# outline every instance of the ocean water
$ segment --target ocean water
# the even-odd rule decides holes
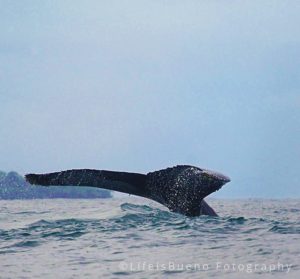
[[[120,198],[89,200],[66,200],[62,199],[50,200],[0,201],[0,278],[152,278],[205,278],[209,277],[236,278],[300,278],[300,200],[206,200],[219,213],[220,217],[203,216],[191,218],[170,212],[165,208],[152,201],[131,197]]]

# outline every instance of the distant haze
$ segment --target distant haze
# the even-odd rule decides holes
[[[231,177],[232,181],[217,193],[214,197],[300,197],[300,1],[164,1],[30,1],[0,1],[0,171],[16,170],[22,174],[30,172],[47,172],[73,168],[88,168],[146,172],[178,164],[189,164],[219,171]]]

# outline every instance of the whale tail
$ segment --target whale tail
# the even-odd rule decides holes
[[[67,170],[65,171],[42,174],[29,174],[25,175],[26,180],[31,184],[47,186],[83,186],[96,187],[139,196],[151,199],[164,205],[174,212],[180,213],[189,216],[198,216],[202,214],[216,216],[216,214],[203,199],[208,195],[218,190],[231,179],[221,174],[191,166],[187,166],[183,165],[148,173],[147,175],[143,174],[102,170],[84,169]]]

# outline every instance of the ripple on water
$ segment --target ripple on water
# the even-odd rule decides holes
[[[68,261],[73,267],[78,263],[91,269],[102,264],[116,268],[110,273],[116,277],[128,275],[132,275],[132,272],[117,270],[116,265],[122,260],[132,257],[142,260],[152,256],[164,260],[174,259],[180,260],[205,262],[209,259],[226,261],[233,260],[244,262],[263,262],[267,259],[284,259],[288,261],[297,255],[296,247],[299,242],[300,226],[297,215],[298,209],[293,207],[282,214],[279,204],[275,209],[274,202],[268,207],[266,203],[264,211],[268,213],[263,215],[256,214],[254,218],[251,209],[251,203],[249,203],[245,215],[241,216],[241,208],[237,209],[238,214],[234,215],[232,209],[226,212],[226,206],[223,207],[224,217],[203,216],[190,218],[158,208],[154,208],[147,205],[139,205],[128,203],[121,204],[119,210],[105,218],[83,218],[90,215],[80,215],[82,218],[67,218],[57,219],[57,215],[44,215],[45,210],[39,215],[32,211],[20,210],[18,219],[29,214],[33,220],[20,228],[6,229],[2,225],[0,232],[0,253],[5,260],[10,254],[27,252],[24,261],[29,257],[35,257],[36,251],[47,254],[49,249],[59,257],[61,251],[65,252],[61,260],[66,256],[76,257]],[[165,276],[178,274],[178,278],[184,277],[183,271],[173,272],[167,271],[159,273]],[[86,205],[86,210],[91,213],[91,208]],[[50,261],[57,260],[51,256]],[[40,220],[36,221],[36,216],[39,216]],[[233,208],[238,205],[233,203]]]
[[[274,225],[269,231],[281,234],[300,234],[300,228],[299,224],[298,226],[291,226],[293,225],[286,226]]]
[[[161,232],[172,231],[176,236],[176,231],[182,231],[183,236],[187,236],[185,232],[191,233],[189,236],[193,237],[210,232],[216,234],[231,234],[238,233],[251,234],[263,229],[267,226],[271,224],[270,232],[285,234],[300,234],[299,224],[298,226],[285,222],[284,226],[282,222],[269,220],[262,218],[228,217],[219,217],[203,216],[190,218],[174,213],[144,205],[136,205],[128,203],[121,204],[122,213],[118,216],[114,216],[107,219],[76,219],[76,218],[56,220],[48,220],[42,219],[32,223],[24,228],[8,230],[0,230],[0,236],[6,240],[30,237],[41,238],[66,238],[70,239],[77,238],[91,231],[104,232],[106,233],[134,229],[145,231],[157,231]]]

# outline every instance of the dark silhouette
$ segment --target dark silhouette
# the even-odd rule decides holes
[[[59,185],[66,186],[71,185],[97,187],[121,192],[148,198],[158,202],[168,207],[171,211],[190,216],[208,215],[217,216],[215,212],[203,199],[208,195],[218,190],[225,184],[231,180],[222,174],[192,166],[182,165],[173,167],[145,174],[88,169],[70,170],[45,174],[27,174],[26,179],[29,183],[34,184],[47,186],[54,185]]]

